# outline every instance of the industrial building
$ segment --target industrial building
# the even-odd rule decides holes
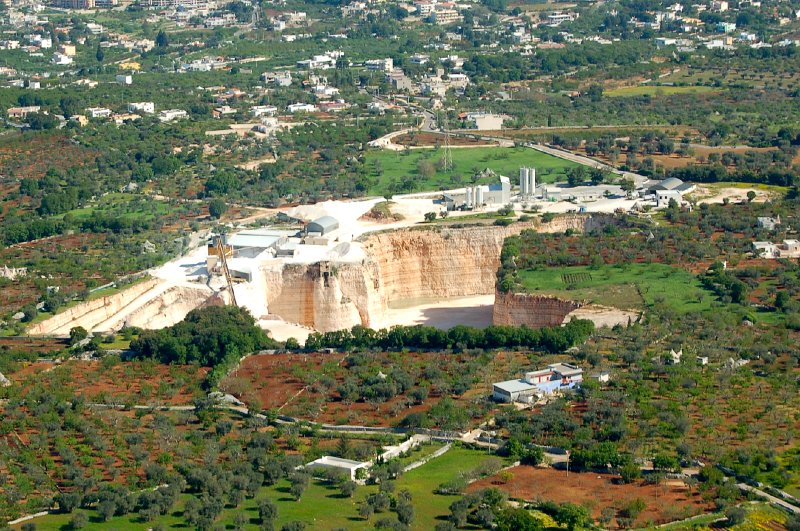
[[[471,187],[467,187],[463,192],[448,193],[444,195],[444,201],[448,211],[459,210],[467,210],[492,205],[506,205],[510,203],[511,199],[511,187],[510,178],[503,176],[499,177],[500,182],[492,185],[479,185]]]
[[[305,465],[306,470],[335,470],[348,476],[350,480],[356,480],[358,469],[370,469],[371,462],[362,462],[330,456],[324,456]]]
[[[662,180],[652,180],[646,181],[643,185],[642,194],[655,194],[660,191],[672,191],[677,192],[682,195],[694,191],[696,187],[694,184],[685,182],[680,179],[673,177]]]
[[[339,221],[330,216],[324,216],[310,222],[306,227],[306,234],[316,234],[322,236],[326,235],[338,229],[339,227]]]
[[[536,186],[536,168],[531,168],[521,167],[519,171],[520,173],[520,195],[523,200],[535,198]]]

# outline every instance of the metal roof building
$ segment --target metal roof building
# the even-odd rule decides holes
[[[339,229],[339,221],[330,216],[323,216],[309,223],[306,228],[306,233],[317,233],[324,235]]]

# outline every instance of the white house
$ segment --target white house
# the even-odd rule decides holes
[[[107,118],[111,116],[112,112],[109,108],[96,107],[86,108],[86,111],[89,117],[95,119],[103,118]]]
[[[270,84],[274,84],[278,86],[283,87],[290,86],[292,83],[292,77],[290,72],[286,71],[278,71],[276,72],[266,72],[262,74],[261,79]]]
[[[676,352],[674,349],[671,349],[667,358],[667,364],[676,365],[680,363],[683,355],[682,349]]]
[[[132,83],[132,77],[131,75],[127,75],[121,74],[123,75],[116,75],[115,79],[117,83],[123,84],[126,85],[131,85]]]
[[[51,60],[51,64],[62,66],[69,65],[73,63],[73,58],[67,55],[56,52],[53,56]]]
[[[158,117],[160,121],[165,122],[172,121],[172,120],[185,118],[189,115],[185,110],[175,109],[168,110],[164,110],[159,113]]]
[[[393,58],[386,58],[384,59],[378,59],[368,60],[364,63],[366,68],[369,70],[381,70],[385,72],[390,72],[394,69]]]
[[[302,112],[315,112],[318,110],[316,106],[312,104],[297,103],[291,104],[287,106],[287,111],[292,114]]]
[[[473,123],[477,130],[500,130],[507,116],[487,113],[468,113],[466,116],[466,120]]]
[[[132,102],[127,105],[128,112],[133,113],[139,112],[147,114],[153,114],[155,111],[155,107],[153,102]]]
[[[757,222],[759,227],[766,229],[770,231],[775,230],[777,226],[781,225],[781,220],[780,215],[776,217],[758,217]]]
[[[251,107],[250,111],[253,117],[270,116],[274,115],[278,112],[278,108],[276,106],[268,105],[258,105]]]
[[[771,242],[767,241],[754,241],[753,244],[754,251],[756,255],[762,258],[775,258],[780,255],[780,251],[777,245]]]

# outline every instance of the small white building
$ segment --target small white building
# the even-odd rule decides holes
[[[800,241],[795,239],[788,239],[783,241],[783,247],[787,252],[792,254],[800,252]]]
[[[53,56],[51,60],[51,64],[62,66],[69,65],[73,63],[73,58],[67,55],[56,52]]]
[[[355,480],[359,469],[370,469],[371,463],[367,462],[362,462],[346,459],[330,456],[324,456],[305,465],[305,468],[309,470],[333,470],[338,471],[348,476],[351,480]]]
[[[656,193],[656,202],[658,207],[668,206],[669,202],[674,199],[679,205],[682,199],[681,192],[674,190],[657,190]]]
[[[131,85],[132,83],[132,77],[131,75],[123,74],[119,74],[121,75],[116,75],[115,79],[117,83],[123,84],[126,85]]]
[[[297,103],[291,104],[287,106],[287,111],[292,114],[302,112],[309,112],[307,113],[315,112],[318,110],[316,106],[312,104]]]
[[[127,105],[128,112],[133,113],[140,112],[146,114],[153,114],[155,111],[155,107],[153,102],[132,102]]]
[[[88,116],[93,119],[107,118],[111,116],[112,112],[109,108],[96,107],[92,107],[86,109]]]
[[[465,116],[467,121],[473,123],[477,130],[498,130],[502,129],[503,124],[507,116],[497,114],[485,113],[469,113]]]
[[[158,117],[160,121],[165,122],[188,117],[188,113],[184,110],[176,109],[172,109],[168,110],[164,110],[159,113]]]
[[[758,226],[767,230],[771,231],[775,230],[777,226],[781,225],[781,220],[780,215],[776,217],[757,217]]]
[[[250,111],[253,117],[272,116],[277,114],[278,110],[276,106],[266,105],[259,105],[251,107]]]
[[[754,241],[753,243],[754,253],[758,256],[762,258],[776,258],[780,255],[780,251],[777,245],[771,242],[767,241]]]
[[[261,75],[261,79],[267,83],[276,85],[282,87],[286,87],[292,85],[292,76],[290,72],[286,71],[278,71],[274,72],[266,72]]]
[[[394,68],[393,59],[391,58],[387,58],[383,59],[377,59],[369,60],[365,61],[365,67],[369,70],[375,70],[387,72],[391,72]]]

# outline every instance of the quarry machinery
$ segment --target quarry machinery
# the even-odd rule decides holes
[[[230,247],[224,244],[224,238],[218,235],[215,239],[215,246],[214,244],[215,253],[220,261],[220,268],[225,278],[230,295],[232,305],[238,306],[233,287],[233,283],[227,261],[227,255],[230,249]]]

